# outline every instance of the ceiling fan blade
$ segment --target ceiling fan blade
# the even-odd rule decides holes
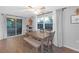
[[[32,6],[27,6],[30,8],[32,8]]]
[[[44,6],[39,9],[46,9]]]

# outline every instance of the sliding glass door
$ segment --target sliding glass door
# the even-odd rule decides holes
[[[7,18],[7,35],[9,36],[11,36],[15,35],[15,19],[9,18]]]
[[[12,36],[22,34],[22,19],[19,19],[7,18],[7,36]]]
[[[17,30],[17,34],[16,32],[17,35],[22,33],[22,19],[17,19],[16,23],[17,25],[16,24],[17,28],[16,26]]]

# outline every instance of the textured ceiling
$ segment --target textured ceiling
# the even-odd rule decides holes
[[[22,16],[27,17],[34,16],[35,15],[33,11],[29,11],[25,6],[0,6],[0,13],[9,14],[18,16]],[[60,8],[63,8],[65,6],[45,6],[45,9],[47,9],[42,12],[44,12],[53,11]]]

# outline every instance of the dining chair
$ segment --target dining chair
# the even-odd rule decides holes
[[[55,30],[54,32],[50,32],[48,37],[47,37],[45,42],[44,40],[44,44],[47,48],[47,51],[50,52],[50,45],[53,52],[53,41],[55,33]]]

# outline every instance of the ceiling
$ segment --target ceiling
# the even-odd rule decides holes
[[[25,6],[0,6],[0,11],[1,13],[13,15],[26,17],[35,16],[35,13],[33,11],[29,11]],[[44,12],[53,11],[60,8],[63,8],[65,6],[45,6],[46,11],[45,9]]]

